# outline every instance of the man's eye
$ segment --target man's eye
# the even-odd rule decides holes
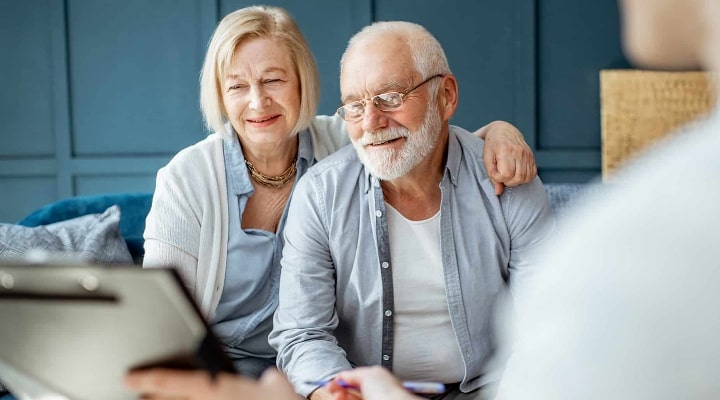
[[[355,103],[350,103],[345,106],[346,111],[354,114],[361,113],[363,109],[363,104],[359,102],[353,102]]]
[[[375,96],[374,100],[375,100],[376,104],[380,106],[393,107],[398,107],[401,103],[401,96],[397,93],[392,92],[390,93],[386,93]]]

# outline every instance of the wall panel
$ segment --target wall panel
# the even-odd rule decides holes
[[[586,2],[569,2],[561,0],[538,0],[537,60],[538,78],[538,149],[587,149],[600,152],[600,125],[599,70],[605,68],[626,68],[630,66],[623,56],[620,43],[620,23],[616,1],[609,0]]]
[[[198,104],[198,79],[206,41],[201,37],[202,15],[199,11],[201,0],[159,0],[150,2],[143,0],[69,0],[67,13],[68,23],[70,87],[73,142],[72,151],[77,156],[144,154],[153,155],[176,151],[179,147],[193,143],[204,136]]]
[[[155,175],[153,174],[140,175],[108,174],[81,174],[74,177],[74,187],[76,195],[89,195],[133,191],[127,188],[143,188],[143,191],[154,191]]]
[[[0,158],[9,157],[47,156],[54,154],[55,144],[53,126],[53,100],[51,34],[52,27],[51,20],[50,0],[25,1],[21,0],[2,0],[0,6],[0,130],[2,134],[0,144]]]
[[[48,204],[56,199],[56,183],[54,177],[50,176],[28,176],[18,175],[12,177],[0,176],[0,222],[8,222],[12,223],[17,222],[25,216],[33,211],[41,205]]]

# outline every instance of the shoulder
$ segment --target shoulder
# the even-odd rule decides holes
[[[344,120],[337,116],[327,116],[319,115],[314,117],[310,124],[309,129],[313,145],[315,158],[321,160],[339,149],[350,142],[347,132]]]
[[[296,191],[293,195],[293,199],[297,196],[307,196],[318,197],[328,201],[332,198],[351,196],[361,186],[359,183],[365,175],[364,167],[358,158],[355,150],[352,145],[347,145],[333,154],[315,164],[300,178]]]
[[[462,148],[464,152],[470,153],[472,157],[478,160],[482,160],[482,156],[484,145],[484,141],[465,129],[454,125],[450,125],[450,137],[455,138]]]
[[[466,168],[470,174],[480,181],[484,181],[488,179],[486,169],[483,160],[483,150],[484,142],[473,134],[462,128],[451,125],[449,131],[447,157],[447,166],[453,174],[459,174],[461,170]]]
[[[172,172],[183,173],[191,170],[196,171],[205,169],[217,163],[211,161],[216,161],[223,162],[223,138],[220,134],[214,133],[200,141],[179,151],[162,170],[167,173]]]
[[[352,144],[348,144],[329,156],[321,160],[311,167],[306,173],[317,177],[328,178],[336,176],[341,176],[351,172],[352,171],[363,171],[363,166],[358,157],[355,149]]]

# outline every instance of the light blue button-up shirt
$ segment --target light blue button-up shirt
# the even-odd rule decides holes
[[[268,343],[267,337],[272,328],[272,316],[276,308],[281,255],[284,241],[281,233],[285,225],[288,211],[286,206],[275,233],[257,229],[242,229],[242,216],[248,200],[254,192],[253,187],[238,138],[236,134],[223,140],[226,176],[228,185],[229,226],[228,233],[228,250],[223,291],[216,312],[212,321],[213,330],[225,345],[228,353],[234,359],[249,357],[273,359],[277,353]],[[314,162],[312,141],[308,131],[298,133],[297,180]]]
[[[298,183],[290,207],[286,227],[280,286],[280,300],[269,342],[278,350],[278,365],[286,372],[300,394],[306,396],[318,386],[306,382],[330,378],[340,371],[361,365],[381,365],[391,368],[393,360],[393,294],[392,269],[382,188],[359,161],[354,147],[347,146],[310,169]],[[453,329],[462,354],[465,373],[460,389],[467,392],[498,379],[491,360],[497,349],[492,315],[499,299],[509,289],[514,290],[539,261],[534,252],[549,235],[554,223],[547,196],[539,179],[520,187],[508,188],[498,197],[482,163],[483,142],[460,128],[451,127],[448,141],[447,160],[441,182],[441,249],[447,300]]]

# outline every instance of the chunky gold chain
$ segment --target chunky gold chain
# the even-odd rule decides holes
[[[293,161],[287,169],[279,175],[275,176],[271,176],[265,175],[255,169],[252,163],[247,160],[244,160],[250,173],[251,178],[257,183],[263,186],[271,188],[281,188],[295,176],[297,171],[296,166],[296,161]]]

